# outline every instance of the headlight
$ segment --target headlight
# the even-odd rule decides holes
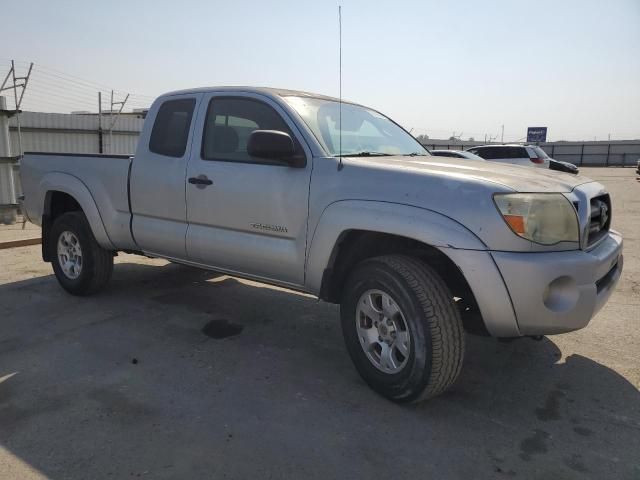
[[[545,245],[552,245],[561,242],[579,242],[579,226],[576,211],[568,199],[563,194],[541,194],[520,193],[516,194],[494,194],[494,201],[502,217],[513,232],[519,236],[534,242]]]

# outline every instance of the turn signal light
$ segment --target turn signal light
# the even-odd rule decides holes
[[[521,235],[526,234],[525,221],[523,216],[515,215],[507,215],[509,214],[503,216],[505,220],[513,231],[518,234]]]

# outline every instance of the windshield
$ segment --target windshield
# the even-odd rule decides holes
[[[286,96],[285,101],[294,108],[314,134],[317,139],[332,156],[347,156],[354,155],[365,156],[388,155],[429,155],[426,149],[413,137],[388,118],[378,112],[364,107],[346,103],[342,104],[341,120],[342,126],[342,139],[340,143],[340,119],[339,102],[335,101],[308,97]]]

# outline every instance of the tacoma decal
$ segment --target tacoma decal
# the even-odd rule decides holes
[[[288,231],[286,227],[277,225],[273,225],[258,223],[251,223],[250,226],[255,229],[261,230],[270,231],[281,233],[287,233]]]

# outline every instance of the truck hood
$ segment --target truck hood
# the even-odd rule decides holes
[[[345,160],[354,166],[370,166],[376,169],[428,175],[461,180],[465,179],[483,181],[501,185],[518,192],[557,192],[566,193],[572,191],[575,187],[593,181],[585,177],[541,168],[513,165],[487,161],[430,156],[425,157],[390,156],[386,157],[346,158]]]

